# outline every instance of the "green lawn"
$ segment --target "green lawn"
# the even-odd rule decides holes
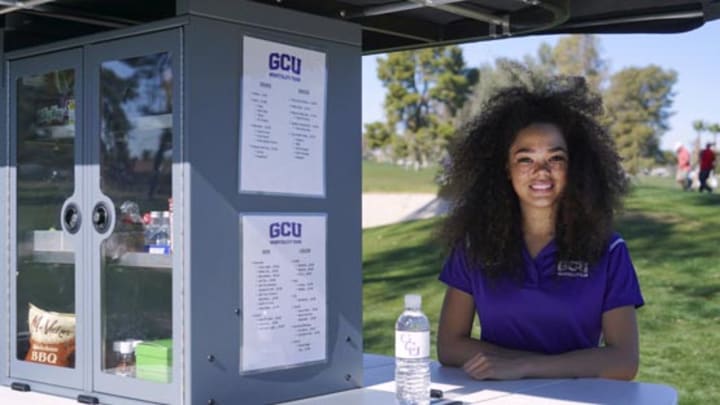
[[[438,172],[438,168],[434,166],[418,170],[409,169],[393,164],[386,164],[367,161],[362,161],[363,192],[389,192],[412,193],[437,193],[437,186],[434,179]]]
[[[679,390],[680,404],[707,404],[720,402],[720,325],[720,196],[678,191],[670,179],[644,179],[639,182],[627,200],[617,228],[626,240],[639,276],[646,304],[638,313],[641,345],[641,366],[637,380],[669,384]],[[432,233],[438,223],[435,218],[364,230],[364,312],[365,351],[393,355],[394,320],[402,309],[402,296],[412,291],[423,295],[423,307],[433,325],[433,344],[444,287],[436,278],[443,259],[443,251],[432,242]]]

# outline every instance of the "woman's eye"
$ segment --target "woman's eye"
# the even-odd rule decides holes
[[[550,158],[551,163],[552,162],[565,162],[566,160],[565,156],[561,155],[556,155]]]
[[[528,164],[532,163],[532,159],[528,157],[521,157],[517,159],[517,163],[522,164]]]

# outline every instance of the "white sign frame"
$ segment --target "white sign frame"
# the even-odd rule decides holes
[[[326,363],[328,356],[327,241],[327,213],[242,213],[239,217],[240,230],[241,274],[240,298],[241,316],[239,371],[241,375],[260,373]],[[315,283],[317,315],[319,319],[308,329],[320,337],[315,346],[300,354],[291,350],[299,345],[291,339],[300,340],[303,336],[292,335],[288,330],[272,329],[268,331],[268,318],[281,319],[286,327],[290,325],[292,315],[308,314],[307,309],[313,310],[311,303],[294,313],[286,306],[300,303],[292,300],[292,293],[301,291],[292,289],[292,275],[283,272],[283,263],[286,271],[294,262],[291,258],[301,256],[302,252],[290,257],[286,254],[295,247],[303,249],[320,249],[322,252],[313,252],[312,273],[308,278]],[[304,233],[310,224],[310,237],[290,235],[271,241],[272,235],[264,236],[264,231],[270,223],[299,223],[304,225]],[[280,304],[273,308],[261,307],[260,291],[257,270],[260,266],[275,284],[275,293],[281,287],[279,294],[268,293],[262,299],[266,304],[269,297]],[[259,255],[266,256],[272,264],[281,263],[277,273],[272,266],[269,270],[266,262],[258,263]],[[272,282],[263,284],[262,288],[273,287]],[[313,343],[301,342],[304,349]],[[260,330],[258,322],[262,322],[265,328]],[[271,249],[269,253],[258,253]],[[296,285],[309,285],[304,282]],[[273,271],[272,275],[268,275],[268,271]]]
[[[249,36],[243,36],[242,54],[243,68],[241,84],[239,139],[238,189],[240,194],[258,194],[326,198],[326,139],[327,117],[327,52]]]

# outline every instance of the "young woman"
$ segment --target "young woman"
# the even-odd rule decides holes
[[[440,362],[445,365],[461,367],[474,379],[514,379],[530,377],[598,377],[633,380],[638,368],[638,334],[635,311],[643,302],[635,271],[623,239],[612,230],[614,213],[626,188],[626,180],[610,136],[596,120],[601,111],[601,100],[589,92],[582,79],[557,80],[547,89],[532,92],[522,88],[508,88],[493,96],[477,118],[465,128],[466,135],[452,152],[448,188],[452,209],[445,221],[442,234],[451,251],[439,278],[448,285],[440,318],[437,349]],[[476,311],[480,322],[480,339],[472,338],[471,331]]]

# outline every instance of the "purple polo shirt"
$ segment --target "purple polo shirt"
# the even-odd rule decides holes
[[[631,305],[637,308],[644,304],[636,274],[624,241],[616,233],[611,239],[606,252],[594,267],[590,267],[584,262],[556,262],[557,247],[554,241],[542,249],[534,260],[524,248],[525,281],[500,279],[490,283],[479,269],[469,267],[464,254],[464,249],[455,249],[445,263],[439,279],[448,285],[473,296],[481,327],[481,339],[505,348],[550,354],[556,354],[579,349],[597,347],[600,341],[602,314],[614,308]]]

